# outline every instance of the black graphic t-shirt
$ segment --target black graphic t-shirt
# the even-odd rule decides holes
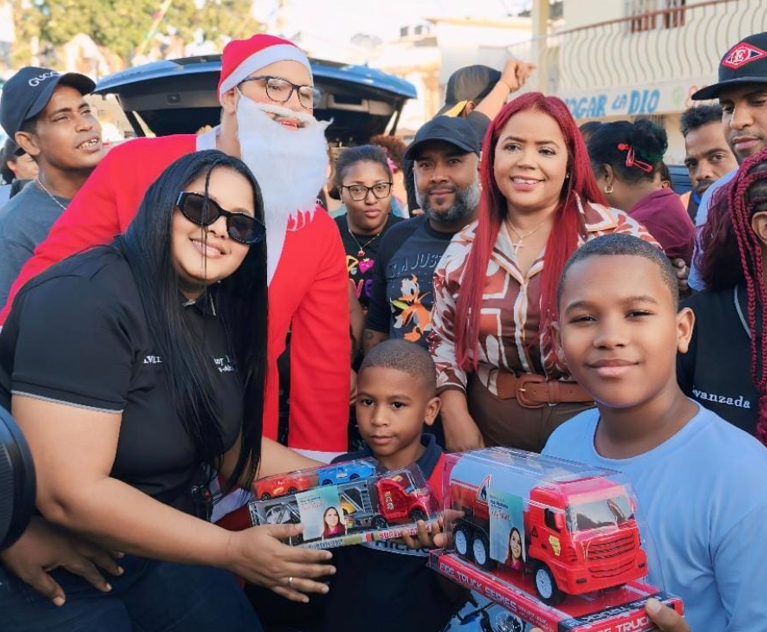
[[[372,330],[387,333],[390,338],[399,338],[414,342],[428,349],[427,337],[431,327],[431,313],[433,305],[433,278],[434,272],[454,233],[445,233],[434,230],[425,216],[420,216],[401,223],[394,227],[384,236],[373,272],[373,281],[366,327]]]
[[[751,375],[751,349],[746,317],[747,311],[747,299],[745,287],[740,286],[717,292],[703,291],[682,302],[682,306],[691,308],[695,314],[695,323],[688,353],[677,355],[677,378],[680,386],[686,395],[748,433],[755,435],[759,396]]]
[[[354,283],[356,297],[360,302],[364,312],[367,313],[372,287],[373,268],[384,235],[392,226],[403,221],[403,219],[390,214],[381,234],[376,239],[369,235],[350,234],[346,213],[335,218],[336,223],[339,229],[346,254],[346,263],[349,276]],[[364,256],[358,256],[361,248],[364,252]]]

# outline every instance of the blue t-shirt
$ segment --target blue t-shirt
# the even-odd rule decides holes
[[[594,409],[583,412],[563,424],[550,437],[542,453],[620,471],[629,477],[639,503],[639,509],[657,549],[661,568],[650,568],[650,581],[681,597],[685,605],[685,615],[694,632],[753,632],[767,627],[767,449],[755,439],[706,409],[700,407],[698,414],[670,439],[647,453],[628,459],[608,459],[599,455],[593,445],[600,411]]]

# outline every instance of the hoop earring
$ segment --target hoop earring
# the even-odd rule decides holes
[[[608,194],[612,194],[614,190],[613,185],[612,186],[611,184],[604,187],[604,193],[610,195]]]

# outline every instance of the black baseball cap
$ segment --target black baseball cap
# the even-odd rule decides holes
[[[726,89],[747,84],[767,84],[767,31],[746,37],[725,53],[720,62],[718,72],[719,82],[697,91],[690,97],[694,100],[706,100],[716,98]]]
[[[499,71],[484,65],[473,65],[458,69],[450,77],[447,84],[445,100],[445,105],[439,110],[438,115],[459,116],[469,101],[478,102],[488,94],[499,80],[502,75]]]
[[[480,156],[481,142],[471,124],[464,118],[444,116],[437,116],[422,126],[417,132],[414,140],[405,152],[405,159],[415,160],[419,149],[426,143],[432,141],[443,141],[451,144],[468,153],[474,153]]]
[[[95,88],[95,83],[87,76],[77,73],[69,73],[61,74],[56,71],[46,68],[29,66],[21,69],[4,84],[0,106],[0,124],[12,140],[26,121],[35,117],[45,108],[58,85],[65,85],[73,87],[85,95],[90,94]]]

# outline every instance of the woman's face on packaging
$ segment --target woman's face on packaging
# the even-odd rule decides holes
[[[327,510],[325,516],[325,521],[328,527],[336,527],[339,523],[339,516],[337,510],[333,508]]]

